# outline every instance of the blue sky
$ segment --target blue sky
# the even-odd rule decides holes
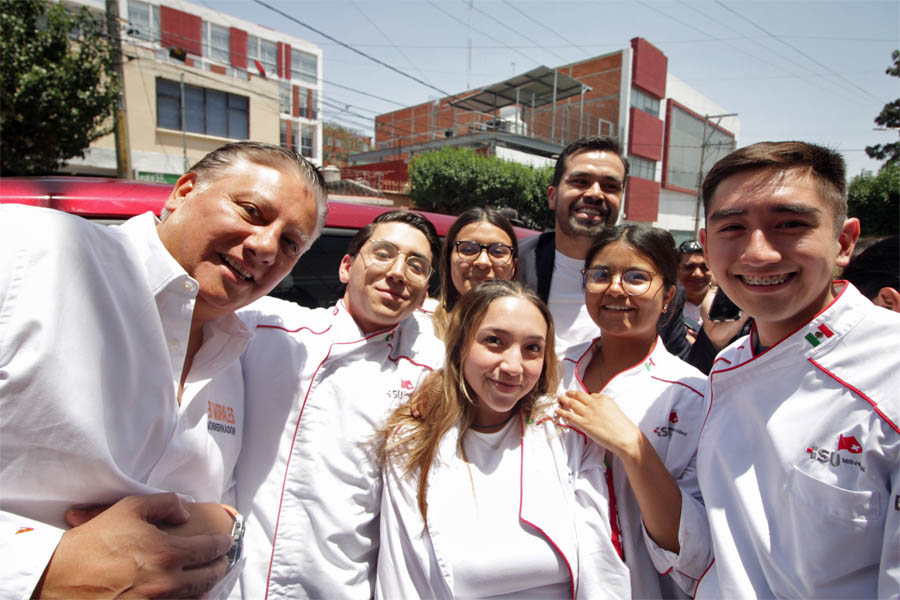
[[[855,0],[749,1],[580,1],[474,0],[471,21],[472,67],[468,71],[468,0],[334,0],[330,1],[264,0],[289,15],[442,90],[453,93],[495,82],[539,65],[556,66],[627,47],[632,37],[644,37],[663,51],[669,59],[669,71],[741,119],[740,145],[771,139],[800,139],[828,145],[844,152],[850,176],[880,166],[865,155],[865,145],[897,140],[898,131],[874,131],[874,118],[885,103],[900,96],[900,79],[885,75],[892,49],[900,48],[900,2]],[[372,135],[373,115],[438,97],[438,91],[390,71],[251,0],[193,0],[210,7],[308,40],[323,48],[325,117]]]

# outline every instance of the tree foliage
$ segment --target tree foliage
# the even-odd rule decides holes
[[[0,0],[0,95],[0,170],[5,175],[51,173],[73,156],[82,156],[91,142],[112,131],[111,116],[117,102],[120,85],[114,69],[114,45],[105,32],[102,22],[83,8],[70,14],[61,3],[50,3],[39,0]]]
[[[886,143],[866,147],[865,151],[869,157],[878,160],[886,160],[890,163],[897,163],[900,159],[900,142]],[[900,98],[886,104],[880,113],[874,120],[876,124],[882,127],[894,129],[900,128]],[[892,51],[893,64],[884,71],[892,77],[900,77],[900,49]]]
[[[848,190],[848,208],[849,216],[859,218],[861,223],[861,232],[863,236],[884,236],[900,233],[900,162],[886,162],[876,174],[865,170],[851,181]]]
[[[445,147],[440,150],[419,155],[413,158],[408,167],[408,174],[411,187],[410,195],[416,204],[423,209],[455,215],[475,206],[500,208],[507,207],[516,209],[519,219],[528,226],[537,229],[552,228],[554,216],[547,206],[547,189],[552,177],[553,167],[537,168],[481,154],[471,149],[452,147]]]

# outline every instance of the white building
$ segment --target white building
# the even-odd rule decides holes
[[[230,141],[249,139],[291,147],[316,163],[321,165],[322,147],[321,93],[322,87],[322,51],[313,43],[183,0],[118,0],[122,46],[127,136],[133,178],[171,182],[206,153]],[[84,159],[72,159],[63,170],[83,174],[116,175],[115,140],[110,134],[92,144]],[[65,0],[72,4],[86,6],[99,13],[106,11],[104,3],[93,0]]]

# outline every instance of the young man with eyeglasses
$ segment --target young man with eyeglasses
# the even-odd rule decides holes
[[[237,504],[246,517],[245,550],[248,557],[239,587],[244,598],[372,598],[379,545],[379,517],[381,505],[381,473],[370,446],[377,425],[400,403],[405,401],[423,376],[443,363],[444,346],[434,336],[430,317],[418,309],[425,298],[440,243],[432,223],[412,211],[392,211],[381,215],[354,236],[338,268],[341,281],[347,285],[343,298],[330,308],[310,309],[268,298],[241,312],[243,320],[255,324],[256,336],[243,357],[247,410],[244,432],[244,448],[236,469]]]

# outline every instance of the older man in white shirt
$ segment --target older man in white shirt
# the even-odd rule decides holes
[[[147,495],[171,491],[199,502],[233,502],[233,469],[240,448],[244,414],[242,376],[238,358],[253,334],[233,312],[267,293],[287,274],[321,230],[326,204],[324,184],[317,170],[293,152],[263,144],[245,142],[228,145],[208,155],[177,181],[160,224],[149,212],[112,229],[52,210],[11,205],[0,207],[0,409],[0,552],[0,595],[7,597],[58,597],[124,593],[169,596],[202,595],[225,574],[232,540],[228,535],[175,536],[154,527],[178,525],[228,534],[232,517],[215,504],[204,513],[201,505],[185,505],[174,495]],[[66,509],[74,505],[112,505],[109,509],[72,529],[67,526]],[[86,520],[76,512],[67,516],[71,523]]]

